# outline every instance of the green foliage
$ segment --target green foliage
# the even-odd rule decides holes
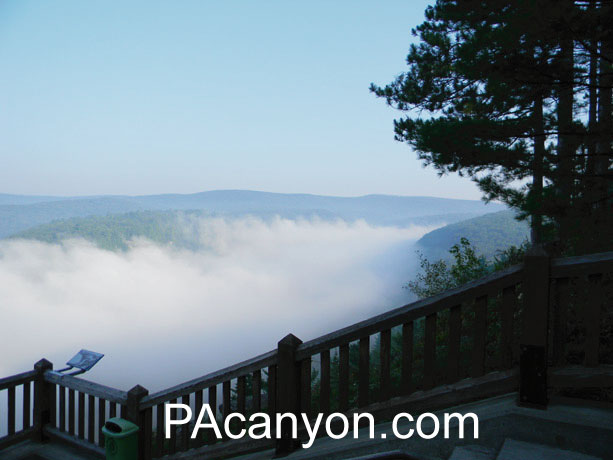
[[[426,9],[426,20],[412,31],[420,42],[410,47],[407,58],[408,70],[385,87],[371,85],[371,91],[405,115],[394,122],[395,138],[412,146],[419,159],[442,174],[453,172],[470,177],[483,191],[485,200],[501,200],[519,211],[522,218],[530,217],[538,242],[550,240],[550,252],[566,253],[610,250],[613,239],[613,181],[612,78],[613,44],[610,28],[602,27],[613,14],[612,2],[575,2],[571,0],[497,0],[490,2],[471,0],[438,0]]]
[[[77,238],[82,238],[92,242],[100,248],[110,250],[127,250],[132,240],[136,238],[144,238],[159,244],[170,245],[176,247],[193,249],[199,247],[200,241],[198,218],[207,215],[201,211],[139,211],[127,213],[74,218],[54,221],[48,224],[30,229],[16,234],[12,238],[34,239],[50,243],[59,243],[65,240]]]
[[[405,287],[420,298],[430,297],[445,291],[462,285],[468,282],[482,277],[492,272],[503,269],[513,264],[520,263],[527,247],[527,242],[520,247],[512,246],[498,253],[493,260],[488,261],[485,256],[477,254],[475,249],[468,239],[461,237],[460,243],[453,245],[449,251],[453,260],[451,264],[443,259],[433,262],[429,261],[423,254],[419,253],[421,272],[417,274],[416,279],[407,283]]]

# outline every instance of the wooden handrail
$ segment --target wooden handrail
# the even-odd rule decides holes
[[[33,381],[37,374],[38,373],[34,370],[29,371],[18,374],[0,379],[0,390],[3,390],[13,386],[21,385],[30,381]]]
[[[71,389],[115,403],[125,405],[127,401],[127,392],[119,390],[103,385],[68,375],[62,375],[52,371],[47,371],[44,375],[45,381]]]
[[[471,300],[483,294],[492,293],[521,282],[523,265],[516,265],[432,297],[426,298],[384,313],[304,343],[299,346],[296,353],[296,360],[301,360],[320,352],[339,346],[402,324],[452,307],[466,301]]]
[[[277,362],[277,351],[273,350],[256,357],[194,379],[189,381],[155,393],[145,397],[141,401],[140,406],[141,410],[169,401],[175,398],[189,394],[224,382],[276,364]]]
[[[613,271],[613,252],[600,253],[582,256],[559,258],[555,258],[551,260],[551,278],[558,278],[581,275],[588,275]]]

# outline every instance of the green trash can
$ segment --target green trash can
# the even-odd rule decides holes
[[[138,426],[131,422],[121,418],[116,417],[108,419],[102,429],[105,439],[106,460],[138,460]]]

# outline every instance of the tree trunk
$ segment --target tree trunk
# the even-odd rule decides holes
[[[534,136],[533,141],[534,145],[533,160],[533,180],[531,194],[532,207],[531,232],[531,240],[533,247],[542,243],[542,221],[543,199],[543,164],[545,152],[545,131],[543,119],[543,99],[542,95],[538,95],[534,103],[533,116],[534,124],[533,128]]]

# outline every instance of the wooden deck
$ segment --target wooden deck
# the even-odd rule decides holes
[[[31,441],[24,441],[2,451],[2,460],[92,460],[94,459],[99,460],[99,457],[89,455],[74,447],[64,443],[54,442],[42,444]]]

